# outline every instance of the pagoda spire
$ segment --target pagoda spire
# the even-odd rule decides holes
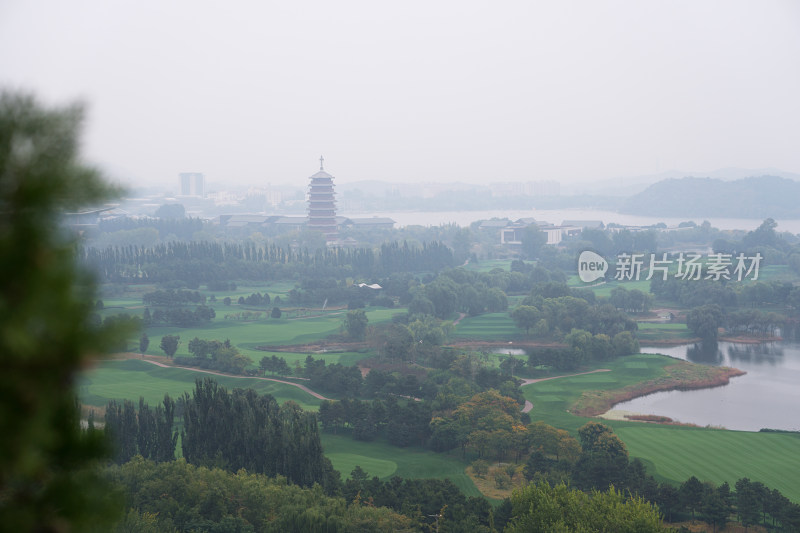
[[[324,170],[323,166],[324,160],[323,156],[320,156],[320,171],[322,171]]]

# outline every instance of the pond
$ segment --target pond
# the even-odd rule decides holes
[[[496,348],[492,349],[491,353],[496,354],[508,355],[517,356],[526,356],[527,354],[526,350],[517,348]]]
[[[614,410],[628,411],[636,413],[666,416],[676,421],[704,426],[718,426],[733,430],[756,431],[765,428],[800,431],[800,341],[782,341],[761,344],[748,344],[721,342],[710,346],[690,345],[671,347],[642,347],[643,353],[659,353],[701,364],[733,367],[746,371],[746,375],[734,378],[725,386],[700,390],[659,392],[615,405]]]

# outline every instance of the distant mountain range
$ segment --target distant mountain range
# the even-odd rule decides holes
[[[773,168],[755,169],[749,169],[734,167],[728,167],[709,172],[703,172],[671,170],[649,175],[617,177],[618,178],[593,180],[587,183],[567,184],[562,185],[562,194],[575,194],[606,195],[624,197],[629,197],[643,191],[649,186],[664,180],[676,178],[691,178],[695,177],[712,178],[728,181],[760,176],[776,176],[800,181],[800,174],[793,173]]]
[[[662,180],[648,187],[643,191],[628,198],[619,210],[621,213],[642,215],[680,217],[777,218],[800,218],[800,181],[776,176],[759,176],[728,181],[707,177],[703,178],[689,177]]]

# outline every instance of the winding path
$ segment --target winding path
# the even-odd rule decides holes
[[[585,372],[551,377],[543,378],[523,379],[520,387],[539,382],[544,381],[562,378],[588,374],[600,372],[605,372],[612,371],[609,369],[596,369],[596,370]],[[521,412],[523,413],[527,413],[531,411],[533,407],[533,405],[527,398]]]
[[[254,376],[244,376],[228,374],[220,372],[196,368],[164,364],[160,362],[147,359],[136,359],[164,368],[174,368],[209,374],[238,379],[253,379],[276,382],[293,386],[298,388],[321,400],[330,400],[330,399],[310,389],[304,385],[289,381],[282,380],[274,378],[270,378]]]
[[[298,388],[318,399],[331,401],[330,399],[312,390],[306,386],[298,383],[279,379],[255,376],[245,376],[235,375],[214,371],[189,367],[165,364],[154,360],[138,358],[131,358],[149,363],[162,368],[173,368],[186,370],[237,379],[252,379],[275,382],[293,386]],[[586,372],[541,378],[523,379],[520,387],[539,382],[544,381],[600,372],[607,372],[611,369],[598,369]],[[533,405],[527,398],[521,412],[526,414],[532,410]],[[413,399],[419,401],[419,399],[415,398]]]
[[[601,372],[607,372],[612,371],[609,369],[598,369],[579,373],[541,378],[527,379],[523,379],[520,387],[539,382],[544,381],[563,378],[589,374]]]

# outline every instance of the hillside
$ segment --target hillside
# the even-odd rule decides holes
[[[800,195],[800,182],[775,176],[759,176],[730,181],[708,178],[687,177],[679,179],[667,179],[654,184],[640,193],[629,198],[619,211],[628,214],[680,217],[783,218],[800,217],[800,207],[796,200]]]

